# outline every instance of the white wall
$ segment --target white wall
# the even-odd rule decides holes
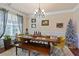
[[[78,8],[74,11],[73,18],[75,21],[75,26],[77,30],[78,42],[77,40],[78,47],[79,49],[79,6],[77,6]]]
[[[69,14],[69,12],[67,13],[55,14],[46,16],[46,18],[45,19],[36,19],[36,28],[31,28],[31,17],[29,20],[29,26],[30,24],[29,29],[29,31],[32,35],[34,31],[39,31],[44,35],[53,35],[62,36],[63,35],[64,37],[66,30],[68,21],[69,21],[71,17],[72,20],[73,16],[72,18],[73,13],[70,12]],[[41,26],[41,24],[42,20],[49,20],[49,26]],[[56,24],[59,23],[63,23],[63,28],[56,28]]]
[[[29,27],[29,17],[27,16],[23,16],[23,32],[25,35],[26,29],[27,28]]]

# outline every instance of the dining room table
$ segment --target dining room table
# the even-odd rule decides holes
[[[17,51],[19,50],[17,48],[21,48],[26,50],[28,50],[28,54],[30,56],[30,54],[32,51],[36,51],[39,52],[40,54],[43,54],[43,55],[50,55],[50,49],[51,49],[50,44],[56,43],[57,42],[55,38],[51,38],[49,36],[29,36],[30,35],[18,36],[18,38],[23,39],[25,40],[25,43],[20,43],[21,44],[15,45],[16,48],[16,55],[18,55],[18,52]],[[39,46],[39,45],[38,46],[36,46],[37,44],[34,45],[33,44],[32,45],[30,41],[32,40],[32,41],[38,41],[38,42],[41,41],[41,42],[47,42],[48,44],[47,44],[49,47]],[[28,41],[26,42],[26,41]],[[41,44],[40,45],[41,45]]]

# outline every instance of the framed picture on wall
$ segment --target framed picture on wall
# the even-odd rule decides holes
[[[56,26],[58,28],[63,28],[63,23],[57,23]]]
[[[34,18],[32,18],[31,21],[31,23],[36,23],[36,19]]]
[[[31,24],[31,28],[36,28],[36,24]]]
[[[49,20],[42,20],[42,24],[40,25],[45,26],[49,26]]]

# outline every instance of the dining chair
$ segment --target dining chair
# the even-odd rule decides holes
[[[62,37],[58,37],[58,41],[57,44],[56,44],[53,46],[59,48],[63,49],[65,44],[65,38],[61,36]]]
[[[58,37],[58,41],[54,44],[50,46],[52,46],[53,53],[52,51],[53,55],[57,55],[55,54],[59,55],[61,54],[59,52],[63,53],[64,52],[63,49],[65,45],[65,38],[61,36],[62,37]],[[60,54],[58,54],[58,53],[59,53]]]
[[[24,42],[23,38],[20,37],[24,35],[25,34],[16,34],[16,41],[19,43],[23,43]]]

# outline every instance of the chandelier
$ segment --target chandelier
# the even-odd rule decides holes
[[[34,16],[37,18],[45,18],[45,13],[43,8],[41,11],[40,4],[39,2],[39,7],[36,11],[35,9]]]

